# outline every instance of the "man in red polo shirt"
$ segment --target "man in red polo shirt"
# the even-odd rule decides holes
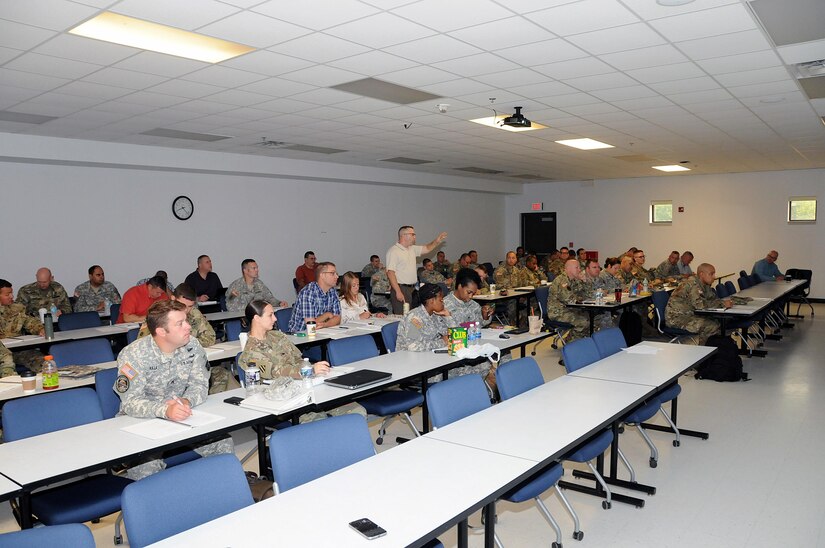
[[[119,315],[116,323],[144,322],[149,308],[154,302],[168,299],[166,292],[166,282],[161,276],[154,276],[148,280],[145,284],[138,285],[131,288],[124,294],[121,303]]]
[[[304,263],[296,268],[295,276],[298,286],[298,291],[311,282],[316,281],[315,273],[316,261],[316,257],[313,251],[307,251],[304,255]]]

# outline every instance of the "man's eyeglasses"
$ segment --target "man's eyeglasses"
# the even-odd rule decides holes
[[[335,271],[325,271],[320,274],[331,274],[337,277],[339,274]]]

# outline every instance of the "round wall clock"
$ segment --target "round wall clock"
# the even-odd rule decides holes
[[[173,200],[172,209],[175,217],[180,220],[187,220],[192,217],[194,210],[194,206],[192,201],[189,197],[181,195],[177,197]]]

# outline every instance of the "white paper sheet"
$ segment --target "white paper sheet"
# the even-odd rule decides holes
[[[629,354],[646,355],[654,355],[658,353],[660,349],[656,347],[651,346],[642,344],[639,344],[629,348],[623,348],[622,350]]]

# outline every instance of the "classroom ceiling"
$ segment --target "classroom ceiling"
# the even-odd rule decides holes
[[[185,0],[4,0],[0,5],[0,132],[272,156],[525,182],[617,178],[663,175],[650,166],[686,162],[694,174],[816,168],[825,167],[825,69],[825,3],[820,0],[698,0],[672,8],[650,0]],[[74,36],[66,31],[105,10],[245,44],[257,50],[215,65]],[[510,113],[520,105],[526,117],[548,129],[515,133],[471,123],[470,119]],[[606,142],[616,147],[585,152],[557,144],[557,140],[584,137]]]

